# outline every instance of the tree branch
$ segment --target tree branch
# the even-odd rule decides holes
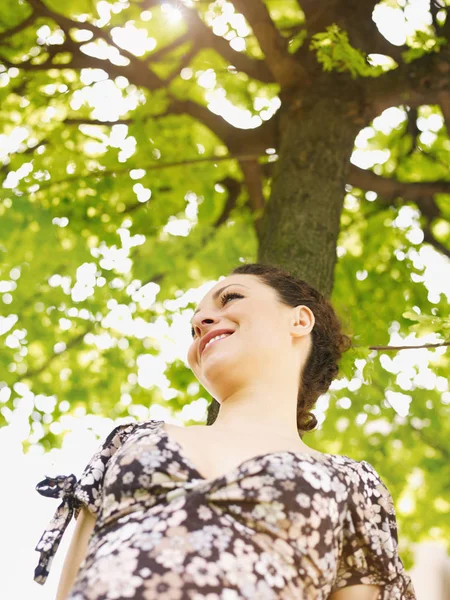
[[[441,217],[441,212],[432,195],[439,193],[450,193],[450,182],[443,181],[433,182],[403,182],[390,178],[385,178],[377,175],[371,171],[362,169],[354,165],[350,165],[348,181],[352,186],[365,190],[372,190],[381,196],[379,201],[392,205],[397,198],[415,201],[428,223],[424,227],[424,240],[434,246],[437,250],[450,257],[450,251],[434,237],[431,228],[432,220]],[[232,155],[206,157],[162,163],[155,163],[139,167],[149,171],[204,162],[218,162],[224,160],[238,160],[242,169],[248,189],[251,210],[255,213],[260,209],[264,210],[265,203],[262,191],[261,177],[264,172],[265,176],[273,163],[260,164],[257,159],[266,156],[262,154],[249,154],[241,155],[237,153]],[[128,166],[121,169],[117,169],[109,171],[103,170],[78,175],[55,181],[50,180],[40,185],[39,191],[59,185],[72,183],[77,180],[127,173],[132,167]],[[82,124],[103,125],[109,126],[120,123],[132,123],[130,119],[103,122],[98,120],[66,119],[64,123],[78,125]],[[229,133],[221,131],[222,119],[204,109],[212,118],[211,128],[214,127],[215,133],[224,135],[225,140],[229,140]],[[146,203],[135,203],[126,208],[124,212],[132,212]],[[238,146],[241,141],[235,137],[229,145]],[[198,109],[203,109],[200,105],[187,101]],[[255,222],[255,228],[258,233],[258,217]],[[262,138],[258,135],[258,146]],[[34,151],[34,147],[26,151]],[[258,130],[243,130],[249,132]]]
[[[164,48],[158,50],[144,59],[140,59],[130,52],[124,49],[114,41],[110,30],[106,28],[100,28],[87,21],[86,22],[76,21],[50,9],[40,0],[28,0],[29,4],[33,7],[35,14],[48,17],[55,21],[65,32],[68,37],[68,29],[73,28],[91,31],[98,39],[102,39],[118,50],[121,55],[129,60],[130,64],[127,68],[129,81],[155,91],[169,82],[161,79],[148,68],[148,64],[157,61],[160,57],[192,38],[197,51],[200,47],[212,47],[235,67],[252,77],[267,83],[275,82],[264,61],[260,61],[250,58],[244,54],[236,51],[229,45],[228,41],[216,35],[205,25],[196,11],[185,6],[183,11],[190,22],[188,31],[183,35]],[[70,68],[78,68],[72,60]],[[22,63],[22,68],[27,68],[27,63]],[[195,55],[194,47],[189,54]],[[169,81],[179,74],[176,72]],[[94,68],[105,68],[100,66]]]
[[[206,107],[189,100],[184,101],[173,98],[170,106],[167,112],[157,117],[159,118],[171,114],[187,114],[201,122],[213,132],[229,149],[231,153],[239,153],[242,147],[247,149],[246,155],[255,154],[263,154],[265,148],[274,147],[276,136],[276,115],[269,120],[264,122],[260,127],[253,129],[238,129],[228,123],[222,116],[214,114]]]
[[[446,256],[450,259],[450,250],[443,245],[442,243],[437,240],[433,233],[431,229],[431,223],[428,221],[423,228],[424,237],[424,241],[431,245],[437,250]]]
[[[429,348],[446,347],[450,346],[450,342],[443,342],[445,343],[431,344],[427,344],[415,346],[411,345],[399,346],[367,346],[371,350],[375,350],[379,351],[383,350],[388,350],[397,351],[407,349],[416,349]],[[367,347],[365,346],[352,346],[355,348]]]
[[[75,347],[83,341],[86,334],[90,332],[95,326],[95,322],[90,322],[88,326],[84,331],[67,342],[66,346],[64,351],[60,353],[55,353],[49,356],[40,367],[32,370],[28,370],[23,374],[19,376],[15,381],[15,383],[19,382],[25,379],[29,379],[34,378],[38,376],[44,371],[57,359],[62,356],[63,353]]]
[[[174,50],[181,45],[191,40],[191,32],[187,31],[167,45],[154,51],[150,55],[146,57],[145,61],[148,66],[152,62],[156,62],[160,60],[167,54]]]
[[[44,62],[37,64],[32,63],[30,60],[19,63],[13,63],[1,56],[0,61],[8,67],[15,67],[23,70],[27,72],[31,72],[52,69],[62,70],[69,69],[76,69],[90,68],[101,69],[108,73],[113,78],[120,75],[124,76],[137,85],[142,85],[142,81],[137,81],[130,77],[130,71],[128,67],[115,65],[107,60],[88,56],[80,51],[78,55],[72,55],[72,59],[69,63],[59,64],[54,64],[52,61],[55,55],[55,52],[50,52],[48,57]],[[64,44],[59,46],[56,52],[70,52],[69,45]]]
[[[214,34],[212,30],[205,24],[196,10],[183,6],[183,13],[187,15],[188,25],[191,36],[198,41],[201,46],[212,48],[238,70],[245,73],[251,77],[265,83],[273,83],[276,81],[271,71],[264,60],[259,60],[250,58],[244,53],[236,51],[232,48],[227,40],[220,36]],[[150,61],[155,55],[149,57]]]
[[[430,435],[425,431],[414,424],[414,419],[409,419],[409,423],[410,427],[414,430],[417,436],[422,444],[428,444],[434,450],[436,450],[441,453],[446,461],[450,461],[450,453],[444,442],[439,444],[433,431]]]
[[[246,155],[262,156],[267,148],[276,147],[277,131],[277,114],[257,128],[251,129],[238,129],[228,123],[222,116],[214,114],[206,107],[189,100],[182,101],[171,96],[171,103],[167,111],[158,115],[152,115],[151,119],[159,119],[171,115],[189,115],[202,123],[207,127],[228,147],[231,154],[236,154],[238,158],[242,147],[247,149]],[[83,124],[102,125],[109,126],[119,123],[131,124],[133,119],[119,119],[115,121],[103,121],[87,119],[70,118],[64,120],[64,124],[78,125]]]
[[[231,211],[236,207],[238,198],[242,188],[241,183],[237,180],[229,176],[228,176],[223,179],[217,182],[222,185],[226,188],[228,192],[228,196],[221,215],[219,217],[214,224],[215,229],[219,228],[221,225],[227,221],[231,214]]]
[[[0,42],[7,38],[12,36],[33,24],[36,19],[38,15],[33,11],[29,16],[20,23],[14,27],[8,30],[6,30],[0,33]]]
[[[287,41],[279,32],[271,18],[266,6],[262,0],[232,0],[232,4],[235,6],[236,10],[244,16],[251,27],[265,57],[265,61],[273,76],[284,91],[292,87],[298,86],[302,84],[310,84],[310,78],[308,73],[297,59],[288,52]]]
[[[417,150],[418,146],[417,141],[420,134],[420,131],[417,125],[418,113],[418,109],[415,107],[407,107],[407,121],[406,134],[411,135],[411,145],[410,149],[406,152],[406,156],[410,156]]]
[[[166,85],[170,84],[180,73],[183,68],[187,67],[190,62],[200,50],[200,46],[195,39],[191,44],[191,48],[184,54],[179,63],[173,71],[165,80]]]
[[[413,201],[416,203],[426,221],[423,227],[424,241],[430,244],[437,250],[450,258],[450,250],[435,238],[431,228],[433,221],[443,216],[433,196],[439,193],[450,194],[450,181],[424,182],[400,182],[394,179],[381,177],[368,170],[361,169],[351,164],[348,179],[349,184],[362,189],[374,191],[382,196],[378,201],[387,204],[394,204],[396,199],[400,198]]]
[[[262,170],[257,158],[253,159],[255,160],[240,161],[240,166],[243,173],[249,197],[249,204],[252,212],[255,216],[254,225],[258,238],[260,238],[263,213],[265,205],[265,201],[263,193],[262,180]]]
[[[379,77],[365,80],[364,84],[367,101],[365,118],[368,122],[388,107],[405,104],[411,107],[416,107],[426,104],[437,104],[442,94],[448,94],[450,89],[450,50],[447,45],[437,53],[431,53],[409,64],[403,64]]]
[[[88,22],[82,22],[76,21],[50,9],[42,0],[27,0],[32,7],[35,17],[40,16],[52,19],[66,33],[66,41],[63,45],[55,46],[48,60],[40,64],[34,64],[29,61],[11,65],[29,71],[45,70],[51,68],[60,69],[69,68],[73,69],[90,68],[99,68],[104,70],[112,76],[123,75],[131,82],[151,90],[159,89],[164,86],[164,81],[147,68],[144,62],[139,59],[133,54],[115,43],[109,30],[100,28]],[[98,39],[102,39],[118,50],[121,55],[130,62],[126,68],[115,65],[111,62],[86,55],[82,52],[81,47],[84,43],[75,43],[67,32],[72,28],[88,30],[95,34]],[[53,64],[52,60],[55,53],[70,52],[73,56],[69,64]]]
[[[87,30],[95,34],[97,38],[103,39],[105,41],[110,45],[116,48],[122,55],[130,60],[130,62],[139,61],[136,56],[115,43],[109,30],[100,28],[87,21],[83,22],[73,20],[60,13],[53,11],[41,0],[27,0],[37,14],[48,17],[55,21],[62,29],[67,29],[74,28],[82,30]]]
[[[424,196],[429,197],[439,193],[450,194],[450,181],[420,182],[401,182],[395,179],[382,177],[377,175],[371,171],[363,169],[351,164],[349,169],[348,182],[350,185],[366,190],[371,190],[380,195],[389,202],[398,197],[416,202],[420,202]],[[433,218],[440,216],[439,211]]]
[[[39,148],[44,146],[48,144],[49,142],[50,141],[44,139],[31,146],[26,148],[25,150],[19,151],[14,152],[14,155],[18,155],[22,156],[26,155],[31,154]],[[6,173],[10,170],[8,168],[9,164],[9,161],[5,161],[0,167],[0,173]]]
[[[68,177],[64,179],[55,181],[49,180],[40,185],[38,192],[51,188],[56,185],[70,184],[76,181],[88,179],[92,177],[99,177],[112,176],[123,173],[128,174],[130,170],[137,168],[150,171],[173,167],[182,166],[204,162],[217,162],[225,160],[254,161],[256,156],[250,155],[233,156],[227,155],[228,156],[209,157],[190,159],[180,161],[161,163],[153,163],[149,165],[126,166],[124,168],[112,170],[100,170]]]
[[[107,120],[103,121],[98,119],[71,118],[67,118],[60,122],[66,125],[75,125],[77,126],[82,125],[105,126],[111,127],[117,124],[130,124],[134,122],[133,119],[127,118],[122,118],[111,121],[112,120]]]
[[[437,101],[440,107],[443,114],[444,120],[446,127],[448,136],[450,137],[450,91],[442,91],[437,94]],[[447,19],[450,20],[450,16],[448,16]]]

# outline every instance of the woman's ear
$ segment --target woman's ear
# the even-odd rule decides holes
[[[310,308],[303,305],[299,305],[296,309],[294,326],[297,328],[299,333],[301,332],[304,335],[311,332],[314,326],[315,322],[315,318],[314,314]]]

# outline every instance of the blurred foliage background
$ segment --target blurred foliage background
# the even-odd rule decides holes
[[[211,399],[196,381],[185,360],[193,311],[206,290],[197,288],[228,273],[241,262],[265,262],[280,265],[315,285],[332,300],[355,344],[342,361],[340,377],[317,405],[320,428],[306,437],[307,443],[325,452],[343,453],[371,462],[384,479],[396,501],[402,556],[409,567],[409,544],[426,538],[449,543],[449,394],[448,385],[450,214],[450,81],[448,0],[367,2],[291,0],[94,1],[6,0],[0,6],[0,220],[0,424],[7,427],[18,410],[26,412],[30,427],[25,447],[38,444],[48,449],[60,446],[66,427],[64,418],[88,413],[113,419],[149,417],[149,408],[162,405],[178,416],[187,405],[204,407]],[[173,340],[173,352],[160,352],[166,340]],[[188,424],[206,421],[202,415],[184,420]],[[419,351],[398,346],[424,346]]]

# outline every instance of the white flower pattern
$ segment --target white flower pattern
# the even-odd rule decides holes
[[[182,448],[165,433],[162,421],[152,420],[119,425],[113,429],[87,464],[79,480],[71,476],[60,476],[53,497],[63,500],[36,548],[42,553],[34,580],[44,584],[61,537],[74,510],[76,518],[83,505],[97,518],[86,554],[67,600],[157,600],[162,597],[168,600],[291,600],[298,598],[325,600],[334,592],[346,586],[367,583],[381,586],[377,600],[416,600],[415,592],[398,553],[397,525],[393,501],[389,491],[370,463],[332,454],[313,455],[289,452],[277,452],[256,456],[221,477],[204,479],[182,452]]]

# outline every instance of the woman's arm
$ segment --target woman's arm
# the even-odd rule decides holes
[[[356,585],[348,586],[337,591],[330,596],[328,600],[378,600],[380,590],[380,586],[376,585],[365,585],[360,584]]]
[[[66,600],[72,587],[80,566],[86,556],[89,539],[96,523],[96,518],[91,514],[87,508],[83,506],[79,513],[73,535],[64,563],[62,570],[57,592],[56,600]]]

